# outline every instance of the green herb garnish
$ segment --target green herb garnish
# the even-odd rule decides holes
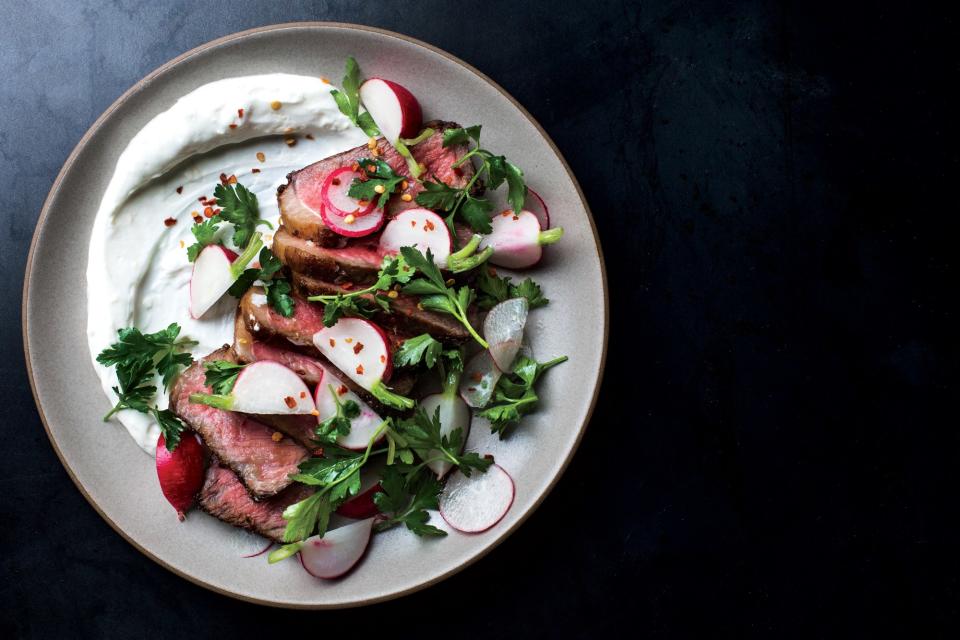
[[[272,229],[272,225],[268,221],[260,219],[257,196],[241,184],[225,185],[221,183],[214,188],[214,196],[222,210],[213,218],[234,224],[233,242],[240,250],[245,249],[254,235],[257,225],[264,224]]]
[[[541,364],[528,357],[522,355],[517,357],[510,374],[504,375],[500,378],[494,391],[493,404],[476,414],[491,421],[491,432],[499,434],[501,438],[505,437],[511,427],[517,425],[524,415],[532,412],[536,408],[539,398],[532,387],[545,371],[568,360],[567,356],[562,356]]]
[[[331,93],[340,111],[350,119],[354,124],[362,129],[368,136],[375,137],[381,133],[368,112],[359,113],[360,104],[359,89],[362,83],[359,66],[353,57],[348,57],[346,63],[346,71],[341,83],[341,90],[332,89]]]
[[[398,524],[404,524],[407,528],[418,536],[435,537],[447,536],[446,532],[427,523],[430,517],[426,510],[438,508],[438,497],[443,485],[432,475],[424,470],[405,477],[395,466],[386,466],[380,482],[381,490],[373,495],[373,500],[379,511],[389,516],[375,525],[377,531],[384,531]]]
[[[360,408],[357,402],[351,399],[341,402],[340,397],[333,385],[326,385],[337,407],[335,414],[319,423],[315,430],[317,444],[327,444],[336,442],[338,437],[349,435],[351,428],[351,421],[360,415]]]
[[[378,293],[389,289],[396,284],[402,284],[407,282],[414,276],[415,268],[408,266],[403,256],[392,256],[388,255],[383,258],[376,283],[363,289],[339,294],[310,296],[308,300],[324,304],[324,325],[328,327],[333,326],[341,316],[350,316],[369,317],[378,310],[373,307],[364,296],[373,295],[373,301],[385,311],[390,312],[389,298]]]
[[[347,195],[353,198],[370,202],[377,200],[377,208],[384,208],[390,197],[405,177],[397,174],[393,170],[387,163],[381,160],[374,160],[364,158],[357,160],[360,170],[366,178],[355,178],[349,188]]]
[[[231,392],[239,374],[246,365],[236,363],[225,360],[217,360],[204,362],[205,376],[205,385],[211,387],[215,394],[227,395]]]
[[[549,304],[549,299],[544,296],[540,286],[530,278],[526,278],[518,285],[513,285],[510,277],[499,277],[491,273],[489,269],[481,269],[476,282],[478,293],[477,303],[479,308],[486,310],[508,299],[521,297],[526,298],[530,309],[541,307]]]
[[[244,271],[228,290],[229,295],[240,299],[248,289],[258,280],[262,282],[269,306],[285,317],[292,317],[296,302],[290,294],[292,287],[286,278],[278,274],[283,265],[268,247],[263,247],[259,255],[260,269],[251,268]]]

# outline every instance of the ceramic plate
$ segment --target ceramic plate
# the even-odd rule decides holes
[[[549,138],[527,112],[490,79],[451,55],[404,36],[370,28],[328,23],[298,23],[257,29],[222,38],[186,53],[147,76],[113,104],[81,139],[54,183],[40,216],[26,269],[23,311],[24,342],[31,382],[43,422],[57,454],[82,493],[113,528],[149,557],[193,582],[234,597],[277,606],[315,608],[355,606],[392,598],[434,584],[485,555],[523,522],[544,499],[568,463],[586,427],[597,393],[604,361],[607,332],[607,296],[602,257],[593,221],[575,178]],[[566,235],[535,271],[552,303],[535,313],[530,333],[534,355],[542,359],[566,353],[571,361],[551,371],[542,384],[542,406],[504,443],[475,427],[470,448],[491,453],[515,478],[518,493],[510,511],[495,528],[478,535],[453,534],[440,540],[422,540],[399,527],[375,537],[365,558],[347,577],[334,581],[313,580],[293,560],[269,567],[264,558],[240,558],[252,543],[249,536],[195,510],[180,524],[159,491],[153,463],[118,424],[100,422],[109,407],[91,365],[85,334],[86,300],[85,269],[89,232],[104,189],[127,142],[148,120],[197,87],[221,78],[261,73],[282,72],[340,78],[346,56],[355,55],[365,73],[394,79],[409,87],[423,103],[426,116],[484,126],[484,146],[503,153],[525,170],[530,185],[547,199],[554,224],[564,226]]]

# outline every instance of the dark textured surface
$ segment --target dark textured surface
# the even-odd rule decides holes
[[[958,386],[956,243],[957,104],[944,97],[958,82],[954,17],[900,4],[862,9],[835,2],[820,10],[799,2],[524,3],[492,1],[454,12],[448,3],[266,2],[0,2],[0,16],[0,173],[4,178],[0,257],[6,301],[0,356],[5,462],[0,472],[0,637],[83,637],[236,636],[294,625],[287,635],[324,637],[377,624],[385,634],[425,626],[432,635],[511,637],[670,635],[874,636],[883,632],[916,638],[921,625],[949,637],[960,604],[957,466],[960,450],[955,409]],[[305,18],[352,21],[399,30],[448,50],[496,79],[538,118],[572,164],[597,218],[610,273],[613,321],[606,381],[594,422],[567,474],[538,513],[492,555],[437,588],[367,610],[317,613],[277,611],[232,601],[185,582],[142,556],[104,523],[70,482],[43,433],[24,373],[18,313],[21,281],[30,236],[46,192],[69,151],[101,111],[144,74],[192,46],[243,28]]]

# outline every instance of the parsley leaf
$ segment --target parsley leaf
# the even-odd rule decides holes
[[[271,228],[272,226],[268,221],[259,219],[259,210],[257,196],[241,184],[231,185],[217,184],[214,190],[214,196],[222,210],[216,217],[234,225],[233,243],[241,249],[246,248],[254,234],[256,227],[260,224],[264,224]]]
[[[526,298],[530,309],[541,307],[549,303],[549,299],[544,296],[540,286],[528,277],[518,285],[513,285],[510,277],[498,277],[488,269],[481,269],[476,282],[479,293],[478,306],[482,309],[489,309],[498,303],[508,299],[521,297]]]
[[[426,256],[414,247],[401,247],[401,254],[409,265],[427,278],[411,280],[403,288],[404,293],[422,296],[420,303],[423,308],[452,315],[463,324],[478,343],[485,348],[489,347],[486,341],[478,334],[469,321],[467,311],[475,296],[474,290],[467,286],[463,286],[458,289],[448,287],[439,268],[434,262],[432,253],[428,247]]]
[[[378,310],[373,304],[377,304],[384,312],[390,312],[389,298],[376,292],[389,289],[395,284],[407,283],[414,275],[415,269],[407,264],[403,256],[388,255],[383,258],[376,282],[369,287],[347,293],[311,296],[308,300],[322,303],[324,307],[324,325],[328,327],[333,326],[341,316],[372,317]]]
[[[443,349],[443,345],[427,333],[404,340],[400,347],[394,355],[393,365],[399,367],[418,365],[422,360],[426,362],[428,368],[432,368]]]
[[[264,282],[264,287],[269,306],[276,310],[282,316],[288,318],[293,315],[295,307],[295,301],[291,295],[292,288],[289,282],[286,278],[274,278]]]
[[[365,179],[355,178],[349,188],[347,195],[353,198],[370,202],[377,198],[377,208],[384,208],[396,188],[405,178],[395,173],[391,167],[384,161],[361,158],[357,162]]]
[[[217,242],[216,237],[220,221],[218,215],[193,225],[190,230],[196,239],[195,243],[189,246],[187,250],[189,262],[194,262],[202,249]]]
[[[360,415],[360,407],[354,400],[348,399],[344,402],[340,402],[340,397],[333,385],[327,385],[329,391],[333,397],[337,408],[335,414],[319,423],[315,430],[318,444],[334,443],[339,436],[349,435],[351,428],[351,421]]]
[[[448,435],[442,434],[438,407],[431,418],[424,409],[418,407],[411,418],[397,422],[393,430],[402,437],[408,447],[415,450],[427,452],[435,450],[445,459],[458,467],[468,478],[473,470],[485,471],[493,462],[492,458],[483,457],[474,452],[460,453],[464,443],[464,434],[462,429],[456,429]]]
[[[535,383],[545,371],[567,360],[567,356],[562,356],[541,364],[528,357],[520,355],[515,362],[511,373],[502,376],[498,382],[494,392],[493,404],[476,414],[491,421],[491,432],[500,434],[501,440],[508,433],[510,428],[519,423],[523,416],[533,411],[536,407],[539,399],[533,388]]]
[[[427,523],[430,517],[426,509],[438,509],[438,497],[442,487],[439,481],[430,474],[424,472],[413,474],[405,479],[395,466],[386,466],[380,484],[381,490],[373,495],[374,503],[380,512],[391,516],[376,525],[378,531],[382,531],[401,523],[418,536],[437,537],[447,536],[446,532]]]
[[[209,361],[204,363],[205,375],[205,385],[211,387],[215,394],[227,395],[231,392],[239,374],[246,365],[231,362],[226,360],[217,360],[215,361]]]
[[[359,88],[362,83],[358,64],[353,57],[348,57],[346,63],[346,71],[341,83],[342,91],[332,89],[331,93],[340,111],[350,119],[354,124],[358,126],[369,136],[377,136],[381,133],[368,112],[359,113],[360,101]]]
[[[189,366],[193,362],[192,355],[181,351],[198,343],[186,338],[179,338],[180,326],[174,322],[166,328],[154,333],[144,334],[134,326],[118,330],[118,341],[102,351],[97,355],[97,362],[103,365],[116,367],[118,386],[112,388],[119,401],[104,417],[105,422],[122,409],[130,409],[153,415],[164,434],[167,448],[172,451],[176,448],[183,425],[171,411],[158,409],[152,404],[157,388],[152,382],[154,371],[161,375],[164,387],[168,388],[182,367]]]
[[[290,294],[292,287],[287,279],[276,275],[283,266],[281,262],[269,248],[263,247],[259,255],[260,269],[252,268],[246,269],[227,291],[230,295],[239,299],[259,279],[263,284],[269,305],[284,317],[291,317],[295,307],[295,301]]]
[[[461,194],[461,190],[449,186],[442,182],[434,175],[434,181],[423,183],[424,190],[417,195],[416,202],[422,206],[435,210],[452,211],[456,206]]]

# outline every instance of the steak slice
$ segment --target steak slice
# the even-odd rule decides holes
[[[283,223],[291,233],[304,239],[308,239],[322,246],[337,246],[345,239],[326,227],[320,215],[318,202],[321,186],[329,173],[336,169],[351,165],[359,159],[373,157],[370,148],[365,144],[312,164],[287,176],[288,182],[278,188],[278,201]],[[460,126],[452,122],[432,121],[424,124],[424,128],[434,128],[434,134],[422,142],[410,148],[413,157],[426,168],[425,176],[436,179],[455,187],[464,187],[473,175],[475,169],[470,161],[458,167],[453,166],[468,150],[468,145],[454,145],[443,148],[443,131]],[[378,158],[386,162],[398,175],[409,176],[406,160],[382,137],[377,140],[380,153]],[[414,200],[405,202],[395,195],[387,206],[387,215],[393,215],[402,210],[418,206]],[[415,197],[424,187],[411,179],[405,192]]]
[[[287,437],[278,442],[273,440],[275,430],[246,415],[189,402],[191,393],[213,393],[205,384],[204,362],[215,360],[237,361],[230,347],[223,347],[187,368],[180,376],[171,390],[170,409],[199,434],[213,454],[226,466],[234,471],[255,499],[260,499],[275,495],[292,483],[288,475],[298,472],[298,464],[309,456],[308,451]]]
[[[273,497],[260,501],[253,500],[240,480],[233,471],[213,461],[207,470],[203,486],[199,494],[198,505],[205,512],[227,523],[253,531],[278,543],[282,543],[286,522],[282,516],[283,511],[289,506],[305,498],[314,492],[314,489],[305,485],[295,484]]]
[[[363,285],[370,284],[375,281],[383,258],[376,241],[359,242],[343,247],[325,247],[290,233],[285,226],[281,226],[274,236],[272,250],[281,262],[292,270],[337,283],[346,282]]]
[[[297,295],[293,296],[296,302],[293,316],[287,319],[268,306],[262,287],[253,287],[240,299],[239,312],[250,335],[254,340],[274,344],[278,338],[286,341],[289,346],[315,359],[324,367],[328,368],[344,381],[348,381],[349,377],[345,375],[319,352],[313,344],[312,336],[323,327],[323,306],[317,303],[312,303]],[[408,395],[416,380],[413,371],[395,368],[389,381],[391,389],[401,395]],[[384,328],[390,344],[391,353],[410,335],[398,333],[394,328]],[[373,397],[367,391],[354,386],[350,387],[367,401]],[[374,401],[375,406],[381,406]]]
[[[378,312],[376,318],[377,322],[386,328],[396,328],[399,333],[409,335],[428,333],[439,339],[456,342],[468,341],[471,336],[464,326],[452,316],[420,308],[418,297],[400,294],[389,300],[392,313]],[[306,275],[295,272],[291,275],[294,290],[303,297],[318,295],[331,295],[341,293],[348,293],[349,289]],[[361,297],[373,302],[375,297],[371,294],[365,294]],[[375,303],[374,307],[379,308]]]

